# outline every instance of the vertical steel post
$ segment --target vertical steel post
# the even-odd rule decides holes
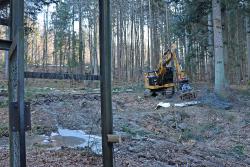
[[[10,59],[9,70],[9,83],[8,87],[9,91],[9,110],[13,109],[12,108],[11,104],[17,102],[18,108],[18,116],[17,120],[19,121],[19,126],[18,131],[14,130],[10,121],[10,167],[26,167],[26,157],[25,134],[25,122],[24,99],[24,0],[11,0],[11,10],[10,8],[11,14],[10,13],[12,25],[11,23],[10,28],[10,37],[12,41],[12,46],[14,42],[16,46],[13,46],[13,52],[9,55]],[[13,112],[10,112],[10,118],[13,118]]]
[[[110,0],[99,0],[99,10],[100,14],[99,19],[99,30],[100,38],[99,36],[100,44],[100,66],[101,88],[101,109],[102,131],[102,139],[103,161],[103,166],[106,167],[112,167],[113,165],[113,145],[112,143],[108,143],[107,136],[108,134],[112,134],[113,133],[113,129],[112,106],[112,93],[111,87],[112,89],[111,82],[111,29],[110,4]]]

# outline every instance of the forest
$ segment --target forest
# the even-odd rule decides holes
[[[250,167],[250,30],[250,0],[110,0],[111,47],[112,117],[115,137],[119,137],[119,142],[114,145],[114,166],[137,167],[214,166]],[[24,82],[24,101],[30,102],[31,124],[31,130],[26,132],[27,166],[102,166],[102,116],[102,91],[100,87],[102,78],[101,57],[108,58],[100,52],[101,44],[110,41],[100,41],[100,0],[24,0],[24,34],[23,38],[24,54],[24,72],[40,76],[25,77]],[[11,141],[10,116],[9,108],[11,92],[10,87],[13,68],[10,57],[11,49],[4,49],[0,46],[0,166],[11,166],[11,156],[8,150]],[[12,39],[10,4],[5,0],[0,0],[0,39]],[[152,70],[157,79],[151,81]],[[168,74],[160,74],[165,68]],[[90,79],[80,79],[79,75]],[[170,96],[168,89],[173,88]],[[52,74],[58,77],[53,79]]]
[[[169,1],[157,0],[152,1],[141,0],[139,1],[131,0],[124,1],[114,0],[111,5],[112,13],[112,67],[114,81],[133,82],[137,82],[141,80],[144,71],[150,69],[154,69],[158,64],[160,56],[169,48],[172,43],[176,43],[179,60],[192,81],[214,81],[214,61],[212,3],[209,1],[200,0],[196,1],[182,0]],[[98,27],[98,1],[71,0],[59,1],[40,1],[30,0],[25,2],[25,57],[26,69],[30,66],[40,67],[44,70],[49,70],[49,66],[55,66],[55,71],[59,72],[64,71],[75,73],[86,73],[99,74]],[[223,51],[226,82],[229,84],[246,84],[249,76],[248,66],[249,62],[249,22],[249,4],[247,0],[224,0],[221,5],[221,13],[223,44]],[[2,27],[1,36],[8,36],[7,30]],[[7,62],[3,57],[2,63]]]

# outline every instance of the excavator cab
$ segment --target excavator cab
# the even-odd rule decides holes
[[[157,73],[157,71],[150,71],[144,74],[144,85],[146,89],[144,93],[145,93],[146,96],[150,95],[155,96],[157,96],[158,93],[166,94],[169,89],[171,89],[171,91],[170,95],[173,95],[175,90],[175,85],[173,81],[173,69],[168,67],[167,74],[162,77],[159,77]]]
[[[174,71],[172,67],[166,67],[166,73],[165,71],[164,75],[160,76],[158,75],[159,71],[150,71],[146,73],[145,74],[145,79],[146,79],[145,81],[148,86],[154,86],[158,85],[161,86],[166,84],[173,83],[173,76],[174,72],[172,71]]]
[[[175,91],[174,76],[174,71],[173,67],[164,67],[166,68],[162,71],[159,71],[163,69],[160,69],[152,71],[149,71],[144,74],[144,85],[146,89],[145,94],[147,94],[148,96],[149,93],[154,96],[156,96],[158,92],[159,93],[165,94],[167,93],[171,95],[173,95]],[[170,93],[168,93],[169,89],[171,89]]]

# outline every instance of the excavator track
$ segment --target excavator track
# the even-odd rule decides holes
[[[193,91],[188,91],[190,92],[182,92],[180,96],[179,96],[181,100],[192,100],[196,98],[197,97],[197,93]]]

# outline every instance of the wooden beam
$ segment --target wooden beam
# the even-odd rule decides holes
[[[77,74],[61,73],[49,73],[33,72],[25,72],[25,78],[29,78],[46,79],[51,79],[66,80],[70,79],[79,80],[99,80],[99,76],[97,75],[87,75]]]
[[[113,167],[113,143],[110,143],[107,136],[113,134],[113,126],[112,103],[112,95],[111,68],[111,52],[112,48],[111,41],[111,37],[112,33],[111,28],[111,23],[110,4],[110,0],[99,0],[99,13],[100,11],[99,20],[99,32],[100,54],[100,62],[101,90],[101,114],[102,136],[102,142],[103,162],[103,166],[106,167]]]
[[[10,27],[10,38],[12,41],[16,41],[16,45],[11,53],[10,57],[9,66],[9,78],[8,82],[9,96],[9,104],[13,103],[17,104],[18,111],[19,127],[18,131],[13,130],[12,124],[10,119],[9,123],[9,127],[10,153],[10,167],[26,167],[26,155],[25,132],[25,121],[24,98],[24,0],[11,0],[10,9],[10,18],[11,22]],[[10,114],[9,118],[13,117],[13,113],[10,112],[11,108],[11,105],[9,105],[9,114]]]
[[[13,41],[8,40],[0,39],[0,50],[9,50],[11,46],[12,42]]]

